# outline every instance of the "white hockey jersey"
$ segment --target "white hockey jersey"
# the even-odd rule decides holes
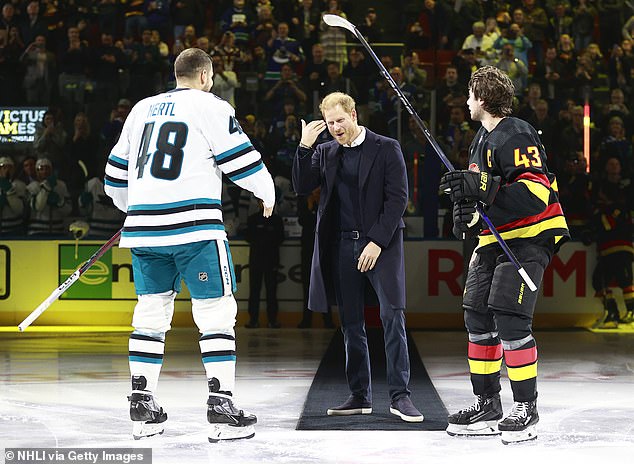
[[[227,239],[223,222],[221,197],[223,172],[233,182],[262,199],[267,207],[275,204],[275,190],[273,181],[258,152],[240,126],[230,105],[213,94],[194,89],[178,88],[171,91],[144,99],[134,106],[125,123],[119,140],[111,151],[105,170],[105,190],[118,208],[127,213],[120,242],[120,247],[168,246],[212,239]]]

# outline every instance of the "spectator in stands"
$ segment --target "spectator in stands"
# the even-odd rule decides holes
[[[317,43],[312,46],[311,55],[306,61],[303,71],[303,76],[301,81],[304,88],[308,93],[309,100],[310,99],[314,98],[314,92],[321,93],[323,85],[324,85],[328,77],[327,67],[329,63],[334,63],[325,59],[324,47],[319,43]]]
[[[494,41],[488,36],[484,35],[485,29],[485,24],[481,21],[475,21],[472,26],[472,34],[466,37],[462,45],[462,49],[471,49],[475,51],[476,59],[482,59],[487,51],[493,48]]]
[[[142,31],[148,28],[148,22],[145,13],[145,0],[130,0],[122,4],[124,18],[124,31],[126,35],[130,35],[138,39],[141,35]]]
[[[612,47],[608,67],[608,72],[610,88],[615,88],[617,87],[621,89],[625,92],[628,92],[631,87],[631,67],[627,59],[625,59],[624,52],[621,46],[616,44]]]
[[[549,154],[549,165],[555,173],[559,173],[563,171],[565,160],[565,154],[579,152],[583,152],[584,129],[583,128],[583,106],[576,105],[570,109],[571,124],[564,128],[558,140],[559,143],[556,146],[556,156],[551,156],[554,154]]]
[[[19,35],[19,31],[17,26],[12,26],[8,29],[5,43],[2,43],[2,38],[0,38],[0,97],[4,105],[13,106],[18,106],[24,103],[24,96],[22,91],[23,71],[20,61],[20,59],[25,47]]]
[[[67,29],[67,44],[59,54],[59,72],[58,85],[60,98],[63,103],[66,110],[71,113],[83,107],[85,100],[86,85],[88,81],[87,74],[89,68],[92,64],[92,61],[89,49],[88,44],[81,41],[78,27],[72,26]]]
[[[152,31],[146,28],[142,33],[141,43],[137,46],[136,51],[132,56],[130,71],[131,73],[131,80],[130,95],[132,99],[137,101],[154,94],[161,90],[158,87],[160,80],[161,66],[162,62],[158,48],[152,41]]]
[[[525,84],[528,78],[528,68],[522,60],[515,57],[513,44],[507,43],[503,46],[501,56],[496,63],[495,67],[505,72],[510,78],[513,83],[516,97],[518,98],[523,95]]]
[[[417,88],[417,95],[422,92],[427,80],[427,71],[421,67],[419,56],[416,51],[410,51],[403,54],[402,61],[402,70],[404,79],[407,83]]]
[[[78,211],[74,209],[77,205],[77,200],[84,189],[85,183],[88,179],[89,173],[101,172],[103,157],[100,151],[99,142],[98,138],[92,133],[90,122],[87,116],[84,112],[80,112],[75,115],[73,123],[73,133],[68,138],[66,145],[66,164],[64,172],[60,172],[60,177],[66,182],[72,201],[75,215]]]
[[[291,32],[291,36],[295,37],[300,42],[302,49],[306,51],[312,49],[313,45],[317,43],[318,39],[319,24],[321,17],[317,2],[310,0],[302,0],[294,7],[290,22]]]
[[[26,208],[26,185],[20,180],[14,177],[15,171],[15,165],[13,159],[7,155],[0,157],[0,236],[18,236],[24,234],[24,216]]]
[[[548,101],[552,111],[556,114],[558,112],[565,97],[563,86],[562,76],[565,71],[563,63],[558,59],[556,47],[552,46],[548,46],[546,50],[545,57],[543,65],[537,66],[532,78],[540,84],[544,92],[544,98]]]
[[[220,20],[220,27],[223,32],[232,32],[235,38],[235,45],[239,48],[243,50],[247,48],[251,33],[252,26],[255,22],[255,14],[248,5],[247,7],[245,0],[233,0],[233,5],[225,10],[221,15]]]
[[[56,167],[57,169],[62,170],[66,167],[65,144],[66,140],[66,134],[62,123],[54,112],[50,110],[45,112],[42,123],[36,127],[33,144],[34,152],[38,158],[47,158],[49,163]]]
[[[243,65],[248,62],[248,55],[239,47],[235,43],[235,36],[231,31],[227,31],[221,36],[220,41],[217,45],[213,47],[212,56],[219,55],[223,58],[224,64],[226,70],[238,72]]]
[[[273,116],[281,113],[282,107],[285,100],[289,99],[293,100],[296,108],[302,108],[307,100],[307,95],[296,80],[291,64],[287,63],[281,66],[280,73],[280,78],[266,93],[263,100],[270,103],[269,106]]]
[[[36,157],[30,156],[26,156],[22,162],[22,167],[17,177],[20,180],[26,185],[28,185],[33,181],[37,180],[37,176],[35,167],[36,163]]]
[[[549,26],[549,21],[545,10],[539,5],[537,5],[535,0],[522,0],[524,15],[523,31],[526,37],[530,40],[533,45],[532,50],[534,54],[535,60],[538,65],[542,63],[544,58],[545,46],[548,38]]]
[[[352,82],[357,90],[358,95],[356,101],[356,106],[358,121],[364,125],[369,123],[369,104],[370,90],[372,86],[371,77],[375,71],[373,65],[366,60],[363,49],[359,47],[352,47],[349,52],[349,59],[342,72],[342,76]],[[413,64],[407,66],[404,72],[407,78],[408,74],[413,73]],[[406,58],[411,62],[410,58]]]
[[[235,107],[235,89],[239,87],[238,79],[236,73],[232,71],[228,71],[224,69],[224,62],[221,56],[216,55],[212,57],[213,65],[213,80],[212,93],[225,100]]]
[[[576,61],[576,68],[574,78],[574,90],[573,97],[578,101],[592,101],[592,91],[598,84],[598,80],[593,61],[589,53],[583,53]]]
[[[272,39],[273,35],[277,29],[278,23],[272,12],[271,6],[265,5],[258,10],[257,17],[257,21],[252,32],[254,45],[258,45],[266,47],[270,39]]]
[[[388,129],[390,137],[400,140],[402,140],[404,132],[407,126],[407,117],[408,113],[402,103],[398,95],[390,85],[385,84],[376,95],[376,99],[380,105],[383,116],[387,122]],[[400,67],[395,66],[389,69],[390,76],[410,103],[414,106],[416,103],[415,97],[417,92],[415,87],[404,81],[402,71]]]
[[[597,4],[600,35],[600,43],[602,50],[609,50],[615,44],[621,43],[622,35],[621,29],[624,22],[625,0],[597,0]]]
[[[571,31],[577,54],[588,48],[592,40],[595,19],[597,16],[597,10],[593,4],[589,4],[589,0],[578,0],[578,4],[573,7],[573,14],[571,27]]]
[[[487,17],[485,23],[485,30],[484,35],[490,38],[494,43],[501,35],[501,31],[498,25],[495,17]]]
[[[194,25],[200,22],[203,17],[204,19],[204,12],[202,2],[199,0],[177,0],[171,2],[171,16],[173,27],[173,38],[178,39],[184,35],[184,31],[187,25]]]
[[[17,27],[18,25],[17,17],[15,15],[15,8],[13,4],[7,1],[2,7],[0,21],[0,45],[3,45],[2,41],[6,41],[8,36],[9,31],[11,27]]]
[[[159,35],[165,38],[169,37],[171,32],[170,28],[171,24],[170,9],[170,0],[145,0],[145,15],[147,19],[147,28],[158,31]]]
[[[321,12],[319,26],[319,42],[324,46],[325,56],[327,60],[338,63],[343,67],[347,62],[346,37],[346,33],[345,29],[337,27],[329,27],[323,20],[323,15],[328,14],[337,15],[347,19],[346,13],[341,10],[338,0],[328,0],[326,10]]]
[[[448,123],[450,108],[454,106],[465,106],[468,97],[466,87],[460,82],[459,78],[458,69],[453,65],[449,65],[446,69],[443,81],[437,86],[436,93],[438,117],[438,122],[439,126],[444,126]]]
[[[524,68],[528,69],[528,53],[532,46],[531,42],[523,33],[519,25],[514,23],[509,26],[507,30],[502,32],[502,36],[497,39],[494,43],[493,47],[501,51],[508,44],[513,45],[514,56],[524,63]]]
[[[304,53],[299,42],[288,35],[289,31],[289,27],[287,23],[281,22],[273,33],[266,45],[266,53],[269,58],[265,80],[270,81],[277,81],[280,76],[280,69],[283,64],[288,64],[292,66],[294,71],[298,70],[298,65],[304,61]]]
[[[113,36],[108,33],[101,33],[101,44],[93,50],[93,56],[94,76],[96,83],[96,93],[98,101],[105,103],[110,107],[115,104],[119,96],[119,77],[120,71],[124,65],[124,56],[120,49],[114,46]]]
[[[590,43],[586,48],[586,52],[592,60],[594,68],[597,74],[607,74],[607,69],[604,57],[597,43]]]
[[[353,81],[342,76],[340,70],[340,65],[332,62],[327,64],[327,77],[323,85],[320,90],[320,100],[324,98],[328,93],[339,92],[346,93],[355,99],[358,98],[358,92]]]
[[[612,116],[609,121],[608,128],[608,135],[602,141],[599,148],[599,153],[598,166],[601,171],[609,158],[618,158],[621,166],[621,175],[625,178],[630,178],[633,173],[633,167],[634,155],[632,149],[632,141],[627,138],[623,121],[619,116]]]
[[[591,189],[592,184],[590,176],[586,171],[587,163],[582,151],[571,151],[565,157],[565,162],[563,170],[557,175],[557,179],[559,188],[559,198],[562,208],[565,212],[567,222],[571,236],[573,240],[582,240],[589,226],[592,214]]]
[[[444,49],[449,46],[448,34],[449,32],[449,14],[447,6],[442,2],[434,0],[424,0],[423,8],[418,17],[418,22],[424,36],[428,41],[429,47],[433,48]]]
[[[89,231],[85,238],[92,239],[107,239],[113,236],[122,226],[126,216],[124,213],[114,206],[112,199],[105,194],[103,180],[103,173],[99,174],[92,172],[96,176],[89,179],[86,183],[85,188],[79,198],[79,211],[89,225]],[[100,166],[102,171],[105,163]]]
[[[547,101],[543,99],[539,99],[535,104],[533,114],[528,117],[527,120],[536,130],[546,150],[547,157],[555,157],[554,149],[555,151],[554,138],[556,133],[556,120],[549,115],[549,106]],[[557,167],[553,165],[551,166],[554,170]]]
[[[531,82],[528,86],[526,95],[521,99],[519,108],[516,113],[518,117],[527,121],[535,116],[535,107],[538,101],[542,98],[541,87],[538,82]]]
[[[381,42],[383,41],[384,31],[379,22],[375,8],[371,7],[367,9],[366,14],[358,29],[366,40],[370,43]]]
[[[568,13],[567,9],[569,5],[566,0],[557,0],[554,8],[553,15],[549,20],[551,28],[551,38],[555,43],[559,42],[562,35],[572,36],[572,30],[573,18]]]
[[[25,69],[23,86],[24,86],[26,97],[26,103],[30,105],[42,105],[46,106],[50,103],[53,88],[56,78],[56,59],[55,55],[46,49],[46,39],[45,35],[37,35],[33,42],[29,44],[20,58],[20,60],[23,64]]]
[[[102,145],[105,152],[109,153],[119,138],[124,123],[131,109],[131,101],[125,98],[121,98],[118,102],[115,108],[112,109],[109,116],[109,120],[105,123],[101,131],[101,135]]]
[[[40,13],[40,5],[38,1],[32,0],[27,4],[26,11],[26,15],[22,20],[19,27],[20,29],[20,35],[25,44],[30,44],[35,42],[38,36],[42,36],[46,39],[48,35],[48,28]]]
[[[35,235],[50,234],[59,235],[64,234],[64,221],[70,214],[72,210],[71,201],[66,185],[54,172],[52,162],[46,158],[39,158],[36,163],[37,180],[27,185],[27,197],[30,207],[30,215],[28,227],[28,235]]]
[[[623,92],[620,88],[613,88],[610,92],[610,100],[607,104],[603,106],[603,121],[601,125],[602,129],[607,133],[609,120],[614,116],[619,116],[624,121],[626,128],[630,129],[625,131],[630,135],[632,131],[631,124],[631,113],[628,107],[625,103],[625,96]]]

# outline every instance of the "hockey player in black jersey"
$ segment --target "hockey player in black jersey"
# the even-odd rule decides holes
[[[525,121],[510,116],[514,92],[513,84],[505,73],[491,66],[486,66],[474,72],[470,80],[468,104],[472,120],[480,121],[482,125],[470,147],[469,169],[449,172],[442,177],[441,189],[449,194],[453,203],[454,233],[459,239],[478,237],[478,245],[469,264],[463,299],[464,319],[468,334],[468,357],[473,391],[477,398],[473,405],[449,416],[447,432],[451,435],[500,435],[504,444],[531,440],[537,437],[535,426],[539,419],[536,403],[537,355],[536,343],[532,333],[532,323],[537,294],[528,288],[476,211],[475,206],[478,202],[535,283],[539,286],[545,269],[564,239],[569,236],[565,218],[558,200],[555,177],[547,169],[544,148],[534,128]],[[514,401],[512,411],[504,418],[500,396],[500,371],[503,359],[506,364]]]

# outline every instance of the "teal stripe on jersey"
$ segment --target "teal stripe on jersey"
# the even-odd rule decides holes
[[[228,178],[232,181],[240,180],[241,179],[249,176],[253,174],[263,168],[263,164],[260,162],[257,166],[245,172],[235,176],[231,176]]]
[[[104,179],[105,186],[106,185],[116,188],[127,188],[128,184],[128,183],[129,182],[125,181],[118,182],[107,179]]]
[[[219,362],[232,361],[236,361],[236,356],[234,355],[228,355],[224,356],[218,356],[206,357],[202,358],[203,363]]]
[[[218,155],[215,157],[217,161],[221,161],[223,159],[248,147],[252,147],[252,145],[250,142],[246,142],[242,144]]]
[[[129,356],[129,361],[134,362],[138,362],[156,364],[161,364],[163,363],[163,359],[150,358],[135,356]]]
[[[109,159],[110,159],[126,166],[128,166],[128,161],[118,157],[111,154],[109,157]]]
[[[145,210],[159,210],[172,208],[177,207],[194,205],[203,204],[212,204],[221,205],[221,200],[215,199],[201,198],[197,198],[199,199],[194,199],[162,204],[147,204],[131,205],[128,207],[128,211]]]
[[[123,231],[121,236],[128,237],[170,236],[193,232],[203,230],[224,230],[224,225],[218,224],[206,224],[204,225],[187,227],[171,230],[142,231],[130,232]]]

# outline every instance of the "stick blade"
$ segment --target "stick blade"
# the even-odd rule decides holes
[[[354,32],[354,26],[348,21],[344,18],[338,15],[327,14],[322,17],[324,21],[328,26],[335,27],[341,27],[346,29],[350,31],[350,32]]]

